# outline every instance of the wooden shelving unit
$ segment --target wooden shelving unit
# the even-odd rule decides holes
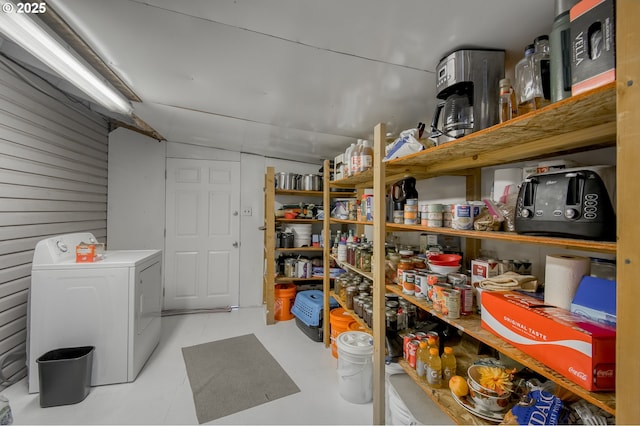
[[[274,311],[275,296],[274,291],[276,282],[306,283],[321,280],[323,277],[301,278],[296,278],[280,276],[276,276],[274,262],[278,253],[294,253],[323,255],[323,247],[308,247],[276,248],[275,234],[276,224],[320,224],[323,220],[315,219],[288,219],[275,217],[275,204],[276,196],[295,196],[316,199],[323,197],[325,191],[314,191],[286,190],[275,188],[275,171],[274,167],[268,167],[265,177],[264,240],[264,255],[265,263],[263,281],[263,303],[266,309],[266,324],[275,324]]]
[[[382,162],[385,125],[379,124],[374,131],[375,149],[375,170],[327,184],[337,187],[373,188],[374,200],[384,200],[386,186],[407,174],[423,179],[443,175],[467,175],[467,194],[472,198],[478,196],[480,168],[527,160],[547,158],[565,153],[591,150],[617,145],[620,110],[616,114],[616,102],[620,100],[619,87],[613,83],[550,105],[542,109],[449,143],[389,162]],[[616,393],[586,391],[493,334],[481,328],[478,315],[451,320],[434,310],[426,301],[402,294],[398,285],[384,285],[384,240],[386,232],[430,232],[463,237],[472,242],[467,248],[479,247],[479,240],[492,240],[588,251],[598,253],[616,254],[622,260],[620,243],[523,235],[507,232],[460,231],[447,228],[432,228],[384,223],[384,203],[373,202],[380,208],[374,215],[374,271],[369,275],[374,282],[374,322],[372,330],[377,348],[374,354],[374,424],[384,423],[384,296],[387,291],[395,293],[481,342],[490,346],[564,388],[620,419],[625,418],[616,404]],[[638,330],[628,331],[626,341],[620,337],[620,324],[629,323],[618,305],[618,389],[627,387],[631,381],[619,373],[622,366],[632,368],[637,379],[640,371],[623,351],[625,346],[631,355],[638,350]],[[424,392],[431,397],[457,422],[464,424],[469,423],[469,413],[463,410],[451,399],[448,389],[436,391],[427,387]],[[637,291],[630,289],[632,278],[618,270],[618,299],[622,292],[637,300]],[[640,238],[640,226],[627,220],[624,224],[618,216],[618,232],[622,237],[628,229],[635,238]],[[638,168],[618,155],[618,179],[622,170],[628,172],[630,167]],[[618,213],[622,208],[620,191],[630,195],[630,191],[618,180]],[[640,251],[630,245],[627,250],[632,259],[639,263]],[[637,424],[639,417],[627,417]],[[634,262],[630,260],[618,264],[630,265]],[[635,408],[625,408],[623,411],[634,412]],[[634,312],[626,312],[633,318]]]

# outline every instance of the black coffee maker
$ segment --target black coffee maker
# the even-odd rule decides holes
[[[437,98],[442,101],[437,105],[432,121],[430,138],[438,145],[464,136],[478,130],[486,128],[498,123],[499,80],[504,78],[504,50],[480,50],[464,49],[455,51],[442,59],[436,68],[437,84],[436,82]]]

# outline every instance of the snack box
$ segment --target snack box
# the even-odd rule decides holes
[[[76,247],[76,263],[87,263],[95,261],[95,244],[89,244],[82,242]]]
[[[488,260],[476,259],[471,261],[471,284],[473,285],[479,283],[485,279],[493,277],[499,275],[499,262],[495,260]]]
[[[590,391],[608,391],[615,390],[615,360],[616,332],[615,328],[595,322],[564,309],[543,304],[540,300],[518,292],[497,292],[483,291],[482,296],[481,326],[497,335],[545,365],[553,369],[571,381]]]

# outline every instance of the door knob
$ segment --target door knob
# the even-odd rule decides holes
[[[237,241],[233,243],[233,247],[236,248],[240,247],[239,246],[239,244]]]
[[[238,216],[239,214],[239,212],[238,211],[234,211],[233,214],[233,216]]]

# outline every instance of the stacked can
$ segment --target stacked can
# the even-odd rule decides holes
[[[418,207],[419,211],[420,223],[422,226],[433,227],[443,227],[443,205],[436,203],[429,203],[425,201],[420,201]]]
[[[446,204],[448,205],[443,205],[443,227],[452,228],[453,219],[452,206],[453,205]]]
[[[407,199],[404,206],[404,224],[409,225],[414,225],[418,224],[418,199]]]

